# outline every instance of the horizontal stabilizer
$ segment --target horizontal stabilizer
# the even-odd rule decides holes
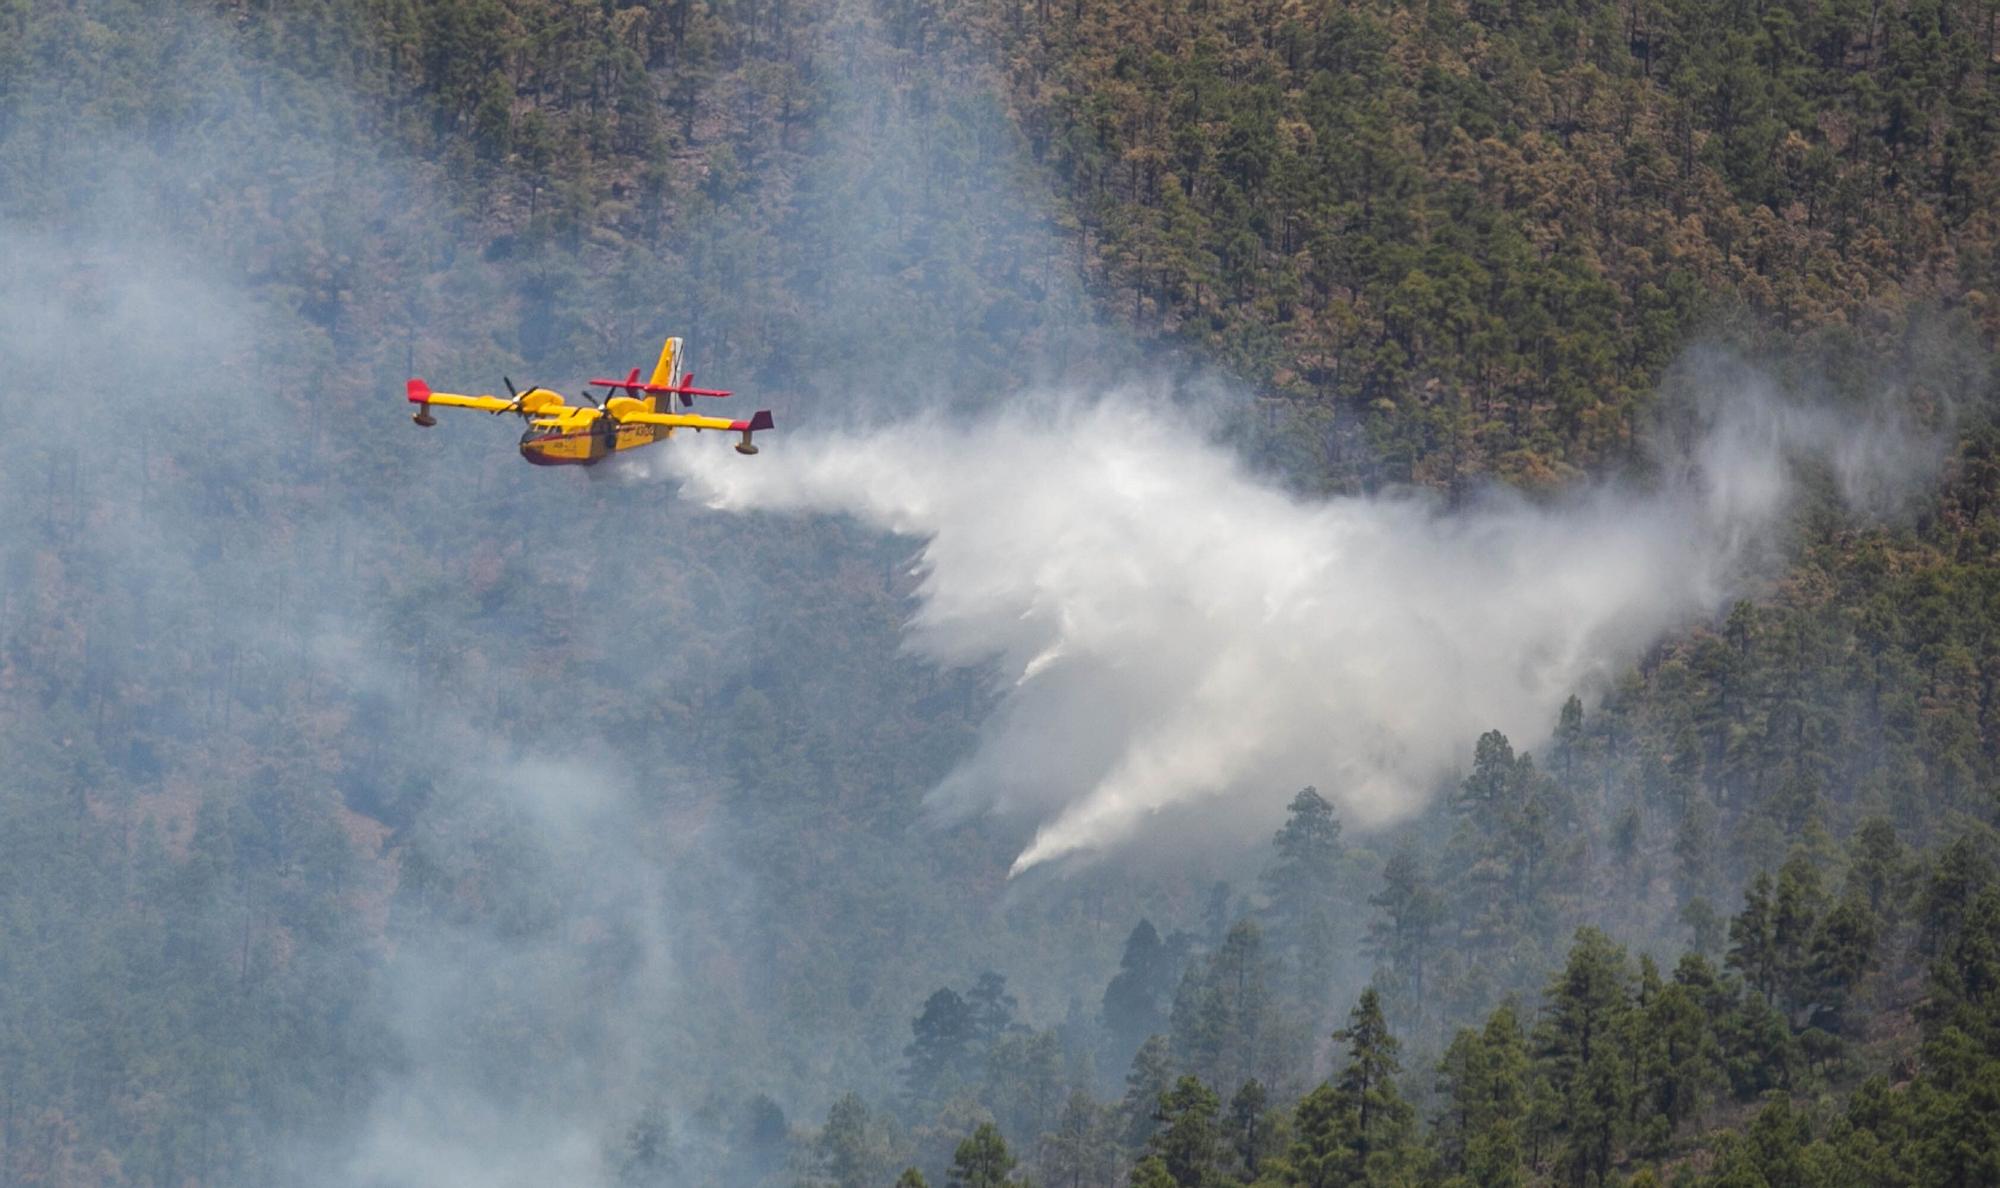
[[[657,394],[668,393],[684,396],[697,396],[717,398],[724,398],[733,394],[733,390],[718,390],[695,388],[686,379],[678,386],[654,384],[642,384],[630,379],[593,378],[588,382],[592,386],[599,386],[614,390]]]
[[[692,373],[678,387],[673,389],[676,393],[686,396],[698,396],[719,398],[728,397],[734,393],[730,390],[719,390],[699,388],[692,386]]]

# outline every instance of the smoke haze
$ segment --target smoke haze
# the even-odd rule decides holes
[[[687,336],[704,378],[757,391],[826,373],[815,362],[915,310],[927,318],[884,366],[922,374],[964,323],[1032,322],[1079,294],[1053,280],[1039,308],[974,303],[959,271],[935,277],[858,264],[969,238],[988,211],[914,169],[904,126],[872,118],[873,154],[827,151],[800,172],[786,259],[833,259],[825,301],[789,316],[751,250],[776,247],[770,211],[731,200],[621,275],[580,269],[576,250],[528,216],[530,182],[496,170],[456,181],[372,133],[341,91],[240,57],[228,30],[192,12],[152,12],[144,40],[169,56],[147,73],[191,94],[187,117],[132,135],[85,103],[50,102],[69,124],[0,125],[0,402],[24,433],[0,483],[17,514],[0,540],[0,719],[29,787],[9,805],[68,803],[48,772],[89,772],[91,803],[123,831],[85,852],[10,828],[19,852],[68,861],[64,882],[11,858],[0,905],[29,901],[39,947],[11,950],[0,988],[42,1046],[0,1072],[38,1103],[76,1062],[66,1035],[117,1035],[125,1011],[198,1040],[162,1072],[103,1060],[63,1106],[86,1120],[112,1116],[132,1085],[162,1102],[148,1136],[85,1129],[77,1150],[111,1150],[160,1182],[367,1184],[628,1183],[630,1145],[655,1152],[654,1182],[753,1183],[785,1161],[793,1116],[810,1120],[837,1091],[892,1086],[912,1001],[977,961],[1010,966],[1040,939],[982,934],[954,853],[885,860],[904,840],[902,786],[881,782],[880,825],[809,797],[826,766],[933,779],[956,728],[910,737],[919,664],[895,659],[893,628],[875,629],[879,584],[825,607],[852,651],[803,664],[768,573],[796,544],[614,485],[522,466],[508,427],[473,417],[425,435],[409,427],[401,377],[496,386],[502,373],[565,387],[610,362],[649,362],[665,332]],[[76,939],[185,865],[191,871],[108,967]],[[827,893],[824,867],[852,865],[840,887],[894,924],[863,940],[837,926],[863,911]],[[1080,944],[1051,987],[1095,977],[1105,954]],[[782,767],[781,735],[755,726],[782,712],[811,761]],[[879,205],[935,184],[936,200],[880,217]],[[220,1138],[191,1155],[172,1145],[195,1130]],[[147,960],[182,954],[172,985]],[[1015,367],[1017,355],[993,348],[985,369]],[[1004,235],[1033,212],[994,213]],[[234,1080],[188,1082],[227,1063]]]
[[[866,377],[869,415],[963,406],[1031,370],[1116,372],[1133,347],[1098,329],[1042,209],[1012,187],[1004,107],[928,115],[875,33],[796,132],[772,113],[701,113],[770,123],[771,161],[725,169],[722,132],[662,155],[680,228],[577,247],[526,167],[410,160],[338,90],[240,57],[227,30],[191,11],[148,9],[141,69],[40,69],[68,122],[0,127],[0,405],[26,432],[0,486],[16,513],[0,541],[0,726],[38,830],[14,828],[0,883],[24,908],[0,986],[40,1046],[0,1067],[28,1101],[85,1121],[75,1147],[127,1159],[134,1181],[399,1185],[624,1182],[632,1146],[658,1148],[654,1183],[765,1183],[837,1092],[889,1099],[924,996],[1000,969],[1034,1022],[1088,1017],[1135,916],[1193,926],[1218,875],[1240,878],[1292,788],[1315,782],[1357,823],[1393,822],[1431,797],[1486,728],[1532,746],[1572,690],[1589,696],[1656,639],[1749,589],[1813,474],[1873,508],[1929,470],[1935,444],[1895,423],[1829,417],[1735,364],[1694,367],[1694,384],[1718,396],[1661,448],[1647,484],[1592,486],[1543,503],[1497,491],[1455,512],[1417,495],[1306,501],[1257,473],[1146,389],[1043,397],[979,419],[904,417],[870,433],[810,427]],[[659,491],[523,467],[507,425],[469,416],[424,435],[409,427],[400,382],[558,384],[651,358],[664,332],[685,334],[705,382],[774,395],[780,428],[747,460],[710,435],[657,451],[693,496],[752,518],[698,514]],[[1214,843],[1181,869],[1106,872],[1095,904],[994,895],[998,873],[1127,846],[1176,819]],[[186,114],[124,137],[111,78],[184,92]],[[899,540],[920,540],[915,604],[896,657]],[[911,845],[908,818],[924,792],[936,820],[1002,819]],[[119,1036],[132,1019],[156,1031],[107,1055],[73,1037]],[[933,126],[967,129],[971,148],[925,147]],[[76,939],[115,918],[130,926],[99,950]],[[994,673],[993,705],[960,693]]]
[[[1883,411],[1857,429],[1780,392],[1756,370],[1721,359],[1690,365],[1706,397],[1684,439],[1662,446],[1656,483],[1588,487],[1543,504],[1497,490],[1459,512],[1414,495],[1308,501],[1287,495],[1144,393],[1129,390],[1098,401],[1043,400],[964,427],[931,421],[783,443],[763,465],[745,466],[718,450],[683,449],[672,456],[691,492],[719,509],[847,513],[881,529],[923,540],[909,646],[940,665],[996,662],[1004,693],[975,750],[930,795],[931,808],[950,819],[985,809],[1035,826],[1011,872],[1128,841],[1161,813],[1198,807],[1204,831],[1243,838],[1269,830],[1289,789],[1316,782],[1352,821],[1377,826],[1410,815],[1462,764],[1472,738],[1495,727],[1526,746],[1542,739],[1572,692],[1588,699],[1665,633],[1738,597],[1779,530],[1805,470],[1830,471],[1851,499],[1879,504],[1935,467],[1938,443]]]

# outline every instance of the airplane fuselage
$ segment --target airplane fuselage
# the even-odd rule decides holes
[[[544,466],[577,465],[586,466],[598,463],[618,452],[632,450],[671,438],[675,430],[669,427],[611,423],[594,416],[587,418],[537,419],[522,435],[519,445],[521,455],[532,464]]]

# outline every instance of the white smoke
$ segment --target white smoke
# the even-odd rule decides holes
[[[677,449],[671,454],[689,492],[721,509],[844,513],[923,542],[910,646],[943,665],[995,662],[1007,685],[975,751],[930,797],[947,816],[987,809],[1037,823],[1012,871],[1122,842],[1163,809],[1225,805],[1201,816],[1204,828],[1264,830],[1289,790],[1312,781],[1364,827],[1408,815],[1455,770],[1477,734],[1497,727],[1523,746],[1538,743],[1571,692],[1588,696],[1666,632],[1733,599],[1791,503],[1796,461],[1817,461],[1853,492],[1876,495],[1934,460],[1936,451],[1884,423],[1870,443],[1739,375],[1740,389],[1709,408],[1646,492],[1599,484],[1546,506],[1503,492],[1456,513],[1418,496],[1298,500],[1247,470],[1234,455],[1135,395],[1001,414],[968,428],[928,422],[807,439],[772,437],[769,453],[751,464],[717,449]]]

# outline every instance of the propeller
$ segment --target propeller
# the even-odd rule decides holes
[[[517,389],[509,377],[503,375],[503,382],[510,394],[511,402],[511,408],[502,411],[512,411],[526,419],[530,416],[521,406],[524,395],[541,389],[541,385],[531,384],[525,392]]]
[[[601,405],[597,405],[599,414],[592,426],[593,431],[600,433],[614,440],[619,430],[620,419]]]

